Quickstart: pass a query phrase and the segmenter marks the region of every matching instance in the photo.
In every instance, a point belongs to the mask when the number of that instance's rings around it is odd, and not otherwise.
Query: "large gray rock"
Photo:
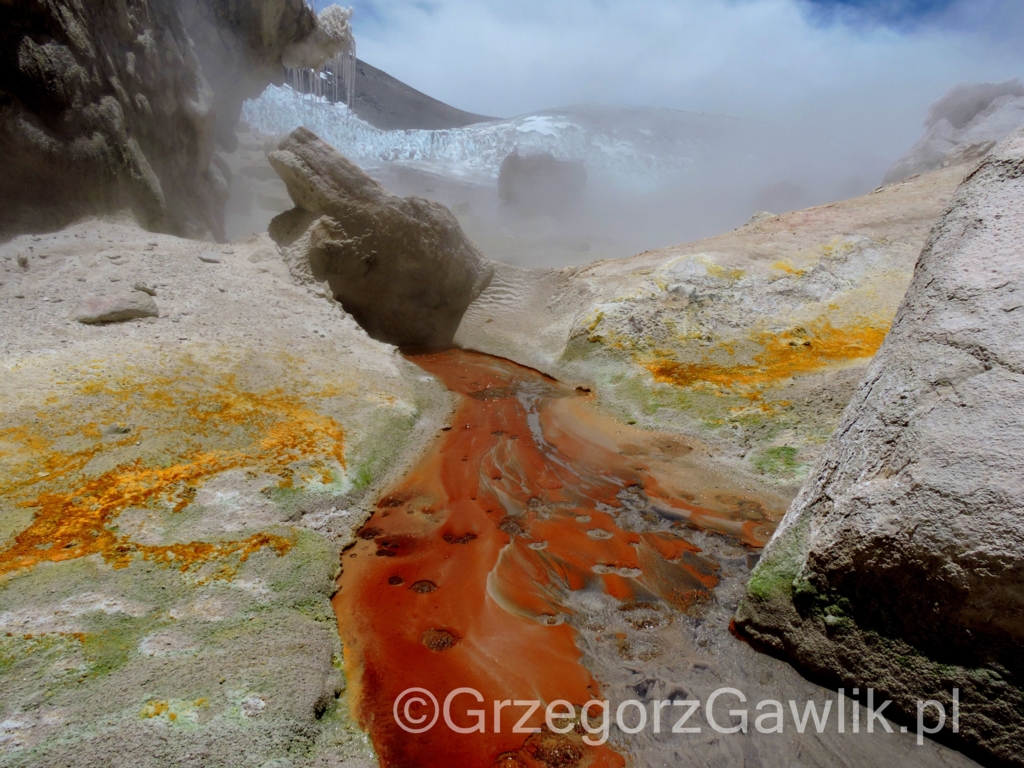
[[[454,216],[443,205],[417,197],[400,198],[386,192],[381,185],[306,128],[294,130],[269,157],[272,164],[286,184],[296,208],[273,219],[269,233],[288,253],[291,264],[312,282],[327,283],[331,293],[373,338],[407,348],[428,349],[449,346],[465,311],[490,280],[493,267],[465,235]]]
[[[1024,153],[1024,131],[998,147],[964,183],[922,253],[910,287],[887,338],[810,479],[790,509],[753,574],[736,620],[741,630],[822,682],[880,690],[909,719],[916,719],[918,700],[938,700],[951,716],[952,690],[960,689],[959,734],[949,717],[943,734],[993,764],[1024,765],[1024,495]]]
[[[925,125],[927,132],[921,140],[886,173],[883,183],[888,184],[900,181],[908,177],[965,161],[980,159],[998,143],[1024,126],[1024,85],[1015,79],[1001,83],[962,83],[953,88],[931,107]]]
[[[525,213],[535,215],[564,213],[582,202],[586,188],[587,171],[583,160],[559,160],[549,153],[522,154],[516,149],[504,159],[500,167],[498,184],[500,201]]]
[[[0,235],[56,228],[80,216],[129,209],[146,228],[188,236],[224,236],[223,214],[230,180],[228,166],[217,154],[218,143],[230,152],[234,126],[244,99],[258,94],[269,82],[284,82],[283,55],[317,31],[316,15],[302,0],[134,0],[130,2],[88,2],[84,0],[40,0],[36,2],[0,3],[0,150],[5,162],[0,179]]]

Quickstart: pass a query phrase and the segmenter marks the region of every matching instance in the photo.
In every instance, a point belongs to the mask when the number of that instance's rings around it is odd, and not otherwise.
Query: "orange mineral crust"
[[[871,357],[876,353],[887,333],[890,322],[877,319],[862,319],[846,327],[836,327],[826,321],[807,328],[797,328],[781,334],[761,332],[751,339],[763,348],[749,364],[722,365],[706,361],[698,363],[683,363],[673,359],[671,351],[643,363],[657,381],[683,387],[707,387],[756,392],[792,377],[819,371],[829,366]]]
[[[200,487],[224,471],[243,470],[268,482],[268,488],[291,488],[296,481],[328,483],[344,470],[344,432],[334,419],[314,409],[323,392],[286,392],[276,389],[255,390],[240,385],[233,373],[214,370],[193,361],[173,363],[164,375],[134,369],[115,378],[86,370],[78,383],[54,387],[62,396],[28,425],[0,427],[0,511],[31,510],[31,522],[6,542],[0,540],[0,581],[46,562],[59,562],[98,555],[115,568],[123,568],[139,557],[206,579],[231,579],[241,564],[263,548],[282,556],[293,547],[293,540],[267,531],[232,540],[140,542],[118,529],[123,512],[148,509],[168,519],[190,507]],[[99,420],[125,420],[101,430]]]
[[[464,396],[451,424],[416,467],[378,502],[376,511],[343,557],[343,571],[335,600],[354,708],[386,767],[474,766],[622,766],[625,760],[608,746],[587,746],[581,729],[562,736],[545,729],[532,735],[512,731],[527,707],[512,704],[495,710],[495,702],[567,700],[577,709],[601,695],[601,686],[582,664],[564,597],[571,590],[601,590],[627,605],[661,600],[683,610],[706,598],[717,582],[717,565],[678,532],[689,524],[727,533],[753,546],[764,546],[780,510],[767,510],[762,502],[743,497],[724,480],[700,479],[682,441],[626,428],[596,411],[586,397],[516,364],[462,350],[414,357],[413,361]],[[467,693],[454,699],[452,722],[466,729],[476,724],[475,709],[485,712],[485,732],[456,733],[441,719],[427,732],[412,735],[399,726],[392,711],[397,698],[409,688],[426,688],[443,704],[449,692],[466,687],[481,693],[483,704]],[[654,531],[625,530],[616,522],[624,494],[641,490],[677,527]],[[545,716],[539,710],[524,725],[542,728]],[[413,717],[431,713],[413,706]]]

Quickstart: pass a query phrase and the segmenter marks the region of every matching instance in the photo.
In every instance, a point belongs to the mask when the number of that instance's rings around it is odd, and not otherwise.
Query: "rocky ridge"
[[[900,181],[910,176],[969,161],[979,161],[1001,141],[1024,126],[1024,85],[1015,79],[1001,83],[962,83],[953,88],[931,107],[925,123],[926,135],[888,171],[883,183]]]

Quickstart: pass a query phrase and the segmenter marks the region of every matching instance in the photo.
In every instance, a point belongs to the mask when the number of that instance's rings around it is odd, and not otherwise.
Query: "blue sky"
[[[928,106],[958,81],[998,81],[1024,76],[1024,0],[342,0],[356,9],[353,21],[360,57],[425,92],[461,108],[499,117],[577,102],[625,103],[721,113],[757,119],[799,123],[839,143],[896,157],[919,136]]]
[[[895,24],[916,23],[934,16],[949,8],[955,0],[804,0],[811,15],[819,14],[822,20],[833,20],[837,12],[847,14],[847,22],[851,21],[853,16],[859,14],[860,20],[882,24]],[[356,11],[356,17],[365,25],[382,23],[382,17],[377,7],[378,0],[348,0]],[[316,0],[315,5],[319,10],[330,4],[329,0]],[[430,8],[431,2],[419,2],[420,7]]]
[[[953,4],[952,0],[807,0],[808,5],[822,11],[856,11],[862,13],[866,18],[881,23],[903,23],[909,21],[914,22],[933,17],[949,8]]]

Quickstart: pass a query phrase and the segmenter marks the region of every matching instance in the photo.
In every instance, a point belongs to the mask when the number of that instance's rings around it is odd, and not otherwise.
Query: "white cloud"
[[[355,20],[361,57],[422,91],[466,110],[505,116],[576,102],[641,104],[789,122],[847,146],[895,158],[919,137],[926,108],[956,81],[1001,80],[1024,74],[1024,49],[1019,43],[1024,7],[1018,0],[962,0],[942,21],[908,30],[874,26],[815,25],[796,0],[376,0],[372,19],[365,1]]]

